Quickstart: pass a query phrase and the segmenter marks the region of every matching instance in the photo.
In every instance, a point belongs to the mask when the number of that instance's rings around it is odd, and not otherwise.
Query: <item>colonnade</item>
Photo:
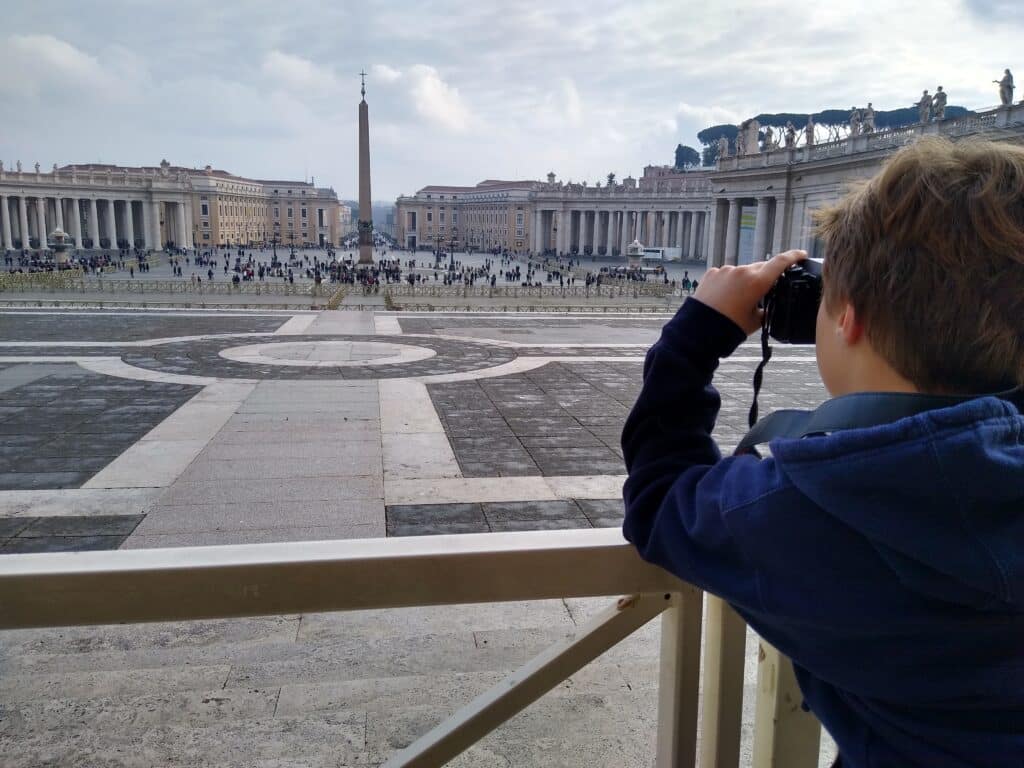
[[[191,205],[178,201],[144,200],[125,200],[93,197],[12,195],[0,192],[0,249],[11,250],[45,248],[48,236],[55,229],[65,230],[72,238],[77,249],[112,249],[141,247],[160,251],[168,241],[179,247],[194,247]]]
[[[756,207],[756,216],[752,245],[749,258],[744,258],[743,262],[763,260],[767,255],[783,251],[785,241],[785,199],[772,196],[740,197],[716,200],[711,217],[711,266],[734,265],[740,263],[740,247],[743,207]]]
[[[677,249],[681,258],[689,260],[706,259],[709,252],[711,225],[711,210],[640,210],[628,208],[618,209],[557,209],[540,206],[533,212],[532,239],[532,251],[537,254],[549,249],[564,253],[611,255],[623,255],[630,243],[637,239],[646,247]]]

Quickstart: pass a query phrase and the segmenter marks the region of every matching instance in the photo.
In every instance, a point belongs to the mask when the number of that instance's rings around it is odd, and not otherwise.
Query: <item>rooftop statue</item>
[[[729,156],[729,144],[727,138],[723,135],[718,138],[718,158],[725,158]]]
[[[852,107],[849,119],[850,135],[853,136],[861,135],[863,124],[863,120],[861,112],[858,108]]]
[[[804,130],[805,136],[805,144],[809,147],[813,146],[815,142],[815,124],[811,115],[809,115],[807,123]]]
[[[1002,106],[1008,106],[1012,104],[1014,87],[1013,77],[1010,69],[1004,69],[1004,75],[1001,80],[992,82],[999,85],[1000,100]]]
[[[932,103],[932,98],[927,89],[923,91],[921,99],[916,103],[919,113],[919,123],[925,123],[929,122]]]
[[[863,124],[862,128],[864,133],[873,133],[875,130],[875,112],[870,101],[863,112]]]
[[[947,101],[947,95],[943,90],[943,86],[938,86],[936,94],[932,97],[932,120],[943,120],[945,117],[945,112]]]
[[[790,149],[795,148],[796,144],[796,129],[792,121],[787,121],[784,136],[785,148]]]

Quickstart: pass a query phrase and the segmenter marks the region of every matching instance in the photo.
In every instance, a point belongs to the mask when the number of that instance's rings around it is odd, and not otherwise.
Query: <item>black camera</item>
[[[822,295],[822,260],[808,258],[789,267],[781,276],[763,300],[764,315],[763,326],[771,337],[782,343],[797,344],[815,344],[817,314]]]

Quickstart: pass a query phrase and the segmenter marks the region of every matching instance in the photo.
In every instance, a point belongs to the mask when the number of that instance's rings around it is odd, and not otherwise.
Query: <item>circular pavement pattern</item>
[[[404,378],[468,372],[507,363],[517,357],[516,351],[510,348],[467,341],[433,338],[429,335],[409,336],[270,336],[265,343],[239,346],[232,338],[214,338],[170,343],[122,352],[121,357],[125,363],[142,368],[170,373],[223,378],[262,379],[352,379]]]
[[[424,347],[393,343],[333,340],[312,342],[281,342],[242,346],[219,350],[219,355],[226,359],[249,364],[258,364],[327,368],[340,367],[390,365],[413,362],[433,357],[437,354],[435,350]]]

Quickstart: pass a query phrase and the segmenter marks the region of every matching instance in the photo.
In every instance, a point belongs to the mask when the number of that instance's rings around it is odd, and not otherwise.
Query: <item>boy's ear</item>
[[[852,304],[845,301],[837,319],[836,328],[836,332],[847,346],[854,346],[862,339],[864,331],[863,325],[860,321]]]

